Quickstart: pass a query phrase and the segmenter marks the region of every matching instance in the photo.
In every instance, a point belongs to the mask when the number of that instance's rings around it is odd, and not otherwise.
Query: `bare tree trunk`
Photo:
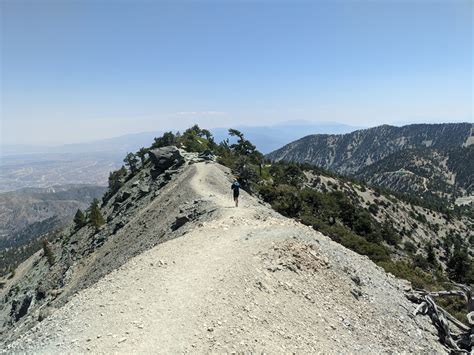
[[[408,299],[419,304],[415,310],[413,315],[422,314],[428,315],[437,329],[440,340],[454,352],[469,352],[472,350],[474,343],[474,300],[471,288],[465,285],[459,284],[455,284],[459,289],[457,290],[432,292],[424,291],[415,291],[407,295]],[[462,297],[466,300],[467,320],[469,326],[461,322],[444,309],[436,304],[433,298],[442,297],[450,297],[453,296]],[[450,329],[450,323],[455,326],[460,330],[455,332]]]

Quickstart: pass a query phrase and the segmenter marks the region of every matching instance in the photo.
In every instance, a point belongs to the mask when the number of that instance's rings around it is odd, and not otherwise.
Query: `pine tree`
[[[142,166],[144,165],[145,161],[145,157],[148,152],[148,150],[147,149],[142,147],[136,154],[140,159],[141,161]]]
[[[165,132],[162,137],[160,137],[154,138],[154,142],[151,147],[152,149],[166,146],[175,145],[177,142],[177,136],[170,131],[171,132]]]
[[[121,168],[115,171],[111,172],[110,172],[108,180],[110,192],[113,194],[114,193],[123,185],[123,181],[127,175],[127,171],[125,167],[123,165]]]
[[[89,223],[94,227],[97,229],[106,223],[100,211],[99,205],[99,201],[96,199],[94,199],[90,207],[89,218]]]
[[[82,211],[81,209],[78,209],[76,213],[74,218],[75,228],[76,230],[82,228],[87,222],[86,217]]]
[[[49,264],[52,265],[55,263],[55,258],[49,243],[46,239],[43,239],[42,244],[44,255],[46,257]]]
[[[456,244],[453,252],[447,263],[448,270],[452,279],[458,282],[464,283],[468,282],[469,284],[473,280],[467,280],[469,275],[472,268],[472,262],[469,257],[466,251],[458,244]]]
[[[138,160],[135,154],[131,153],[128,153],[124,159],[125,164],[129,167],[132,174],[136,172],[137,170],[137,166]]]

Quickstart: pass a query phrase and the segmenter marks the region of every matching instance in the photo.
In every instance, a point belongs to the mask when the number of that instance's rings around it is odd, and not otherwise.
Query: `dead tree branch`
[[[418,290],[407,294],[407,298],[414,302],[419,304],[413,313],[415,316],[418,314],[428,315],[436,328],[441,342],[451,349],[455,353],[464,353],[469,352],[473,349],[474,341],[474,301],[471,288],[465,285],[455,284],[459,289],[447,291],[430,292],[422,290]],[[469,326],[461,322],[440,306],[436,304],[434,298],[443,297],[450,297],[452,296],[463,297],[466,303],[468,313],[466,315]],[[451,325],[457,326],[455,331],[450,328]]]

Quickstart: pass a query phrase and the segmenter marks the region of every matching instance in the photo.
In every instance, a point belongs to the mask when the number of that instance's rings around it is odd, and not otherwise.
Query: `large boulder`
[[[176,165],[180,165],[184,162],[184,158],[178,148],[174,146],[169,146],[165,147],[159,148],[149,151],[149,155],[150,159],[154,165],[154,170],[159,173],[163,172],[172,166]]]

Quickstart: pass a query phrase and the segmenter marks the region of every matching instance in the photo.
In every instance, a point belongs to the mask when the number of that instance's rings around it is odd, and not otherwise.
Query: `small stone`
[[[355,275],[351,277],[351,280],[358,286],[362,285],[361,284],[361,281],[359,277]]]

